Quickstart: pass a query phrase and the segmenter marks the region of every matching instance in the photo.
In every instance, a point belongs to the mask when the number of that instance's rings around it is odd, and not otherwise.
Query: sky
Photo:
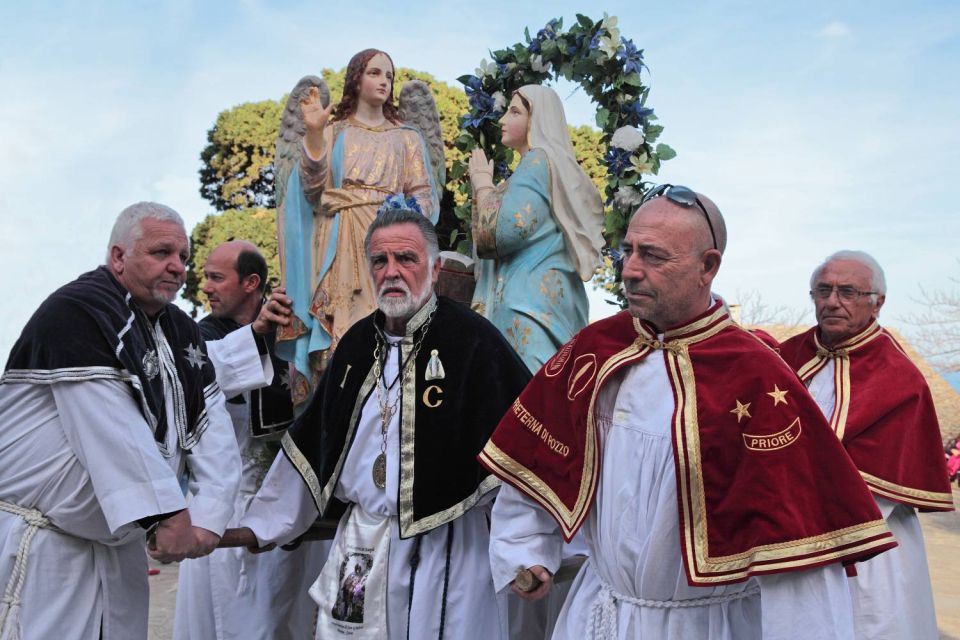
[[[916,301],[920,288],[949,290],[957,287],[960,204],[955,196],[960,159],[960,4],[950,0],[916,2],[756,1],[642,3],[632,2],[383,2],[109,2],[86,0],[79,2],[2,3],[0,51],[0,259],[5,277],[0,282],[0,357],[3,361],[31,313],[52,290],[103,262],[111,223],[122,208],[139,200],[157,200],[178,209],[190,229],[213,210],[199,195],[200,152],[218,112],[244,102],[281,98],[302,76],[345,66],[352,53],[371,46],[387,50],[398,65],[425,71],[452,85],[494,50],[522,40],[525,26],[534,32],[555,16],[570,24],[578,11],[598,20],[605,12],[618,17],[621,33],[645,51],[649,100],[665,130],[660,138],[679,153],[662,168],[658,181],[688,185],[710,196],[726,215],[730,242],[714,289],[730,302],[753,298],[793,318],[809,308],[808,281],[811,270],[835,249],[864,249],[875,256],[887,272],[888,294],[881,321],[909,332],[908,317],[920,310]],[[594,108],[574,85],[560,85],[571,124],[592,124]],[[610,309],[598,302],[590,312],[594,318]]]

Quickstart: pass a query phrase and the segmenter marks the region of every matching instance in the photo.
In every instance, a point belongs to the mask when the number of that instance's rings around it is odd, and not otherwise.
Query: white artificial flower
[[[475,69],[476,75],[478,78],[482,79],[486,76],[495,77],[497,72],[497,67],[496,63],[492,61],[488,63],[485,58],[481,60],[479,67]]]
[[[503,112],[507,104],[506,99],[502,92],[498,91],[492,95],[494,102],[493,111],[498,112]]]
[[[645,141],[643,132],[634,127],[624,126],[617,129],[614,133],[611,140],[611,146],[633,152],[640,147]]]
[[[544,63],[542,55],[535,54],[530,57],[530,66],[533,71],[538,72],[549,72],[551,67],[551,62]]]
[[[642,195],[638,190],[631,186],[625,186],[617,189],[614,195],[614,204],[617,209],[624,212],[632,212],[634,208],[640,205],[642,201]]]
[[[620,46],[619,34],[615,36],[611,35],[609,36],[602,36],[599,40],[598,48],[606,55],[608,59],[612,59],[616,54]]]
[[[620,32],[618,26],[618,18],[615,16],[608,16],[604,11],[604,18],[600,26],[607,31],[611,40],[619,46],[620,40]]]
[[[630,160],[633,167],[637,174],[649,174],[653,168],[653,164],[646,152],[642,152],[639,156],[631,156]]]

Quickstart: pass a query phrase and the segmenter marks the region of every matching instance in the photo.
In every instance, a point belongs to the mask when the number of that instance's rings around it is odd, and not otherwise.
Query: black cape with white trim
[[[131,386],[161,451],[169,455],[165,446],[168,421],[164,387],[170,388],[174,412],[172,423],[176,425],[181,448],[188,450],[195,446],[207,425],[206,401],[217,392],[214,369],[207,356],[197,323],[175,305],[169,303],[152,321],[139,307],[120,283],[104,266],[80,276],[51,294],[31,317],[11,351],[0,384],[48,384],[110,379],[123,381]]]
[[[423,341],[410,375],[404,380],[400,408],[400,475],[398,487],[399,528],[402,539],[418,535],[456,519],[500,484],[475,458],[504,414],[530,378],[529,371],[500,333],[489,321],[460,304],[443,297],[434,298],[409,320],[402,343],[402,358],[408,357],[418,339]],[[300,473],[311,492],[322,518],[337,519],[347,506],[332,495],[356,434],[362,408],[373,392],[374,349],[377,331],[383,331],[384,315],[378,311],[354,324],[342,338],[308,406],[283,437],[283,451]],[[439,366],[430,367],[431,359],[442,362],[442,374]]]

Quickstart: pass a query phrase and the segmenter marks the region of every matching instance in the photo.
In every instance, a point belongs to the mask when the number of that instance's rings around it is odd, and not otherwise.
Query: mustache
[[[405,282],[399,278],[392,278],[394,279],[385,280],[378,289],[377,294],[380,298],[381,297],[390,290],[396,290],[411,296],[413,294]]]
[[[643,288],[640,284],[632,281],[626,281],[626,280],[621,283],[622,291],[629,294],[636,295],[654,295],[654,292]]]

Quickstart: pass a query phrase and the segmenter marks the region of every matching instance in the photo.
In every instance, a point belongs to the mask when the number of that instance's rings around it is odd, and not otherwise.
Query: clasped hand
[[[220,539],[218,535],[204,528],[193,526],[190,518],[189,511],[185,509],[160,522],[156,531],[147,541],[148,554],[155,560],[166,563],[182,560],[186,558],[197,558],[207,555],[215,549]]]
[[[488,160],[483,150],[478,147],[472,151],[468,162],[468,167],[471,183],[475,191],[485,187],[493,188],[493,160]]]

